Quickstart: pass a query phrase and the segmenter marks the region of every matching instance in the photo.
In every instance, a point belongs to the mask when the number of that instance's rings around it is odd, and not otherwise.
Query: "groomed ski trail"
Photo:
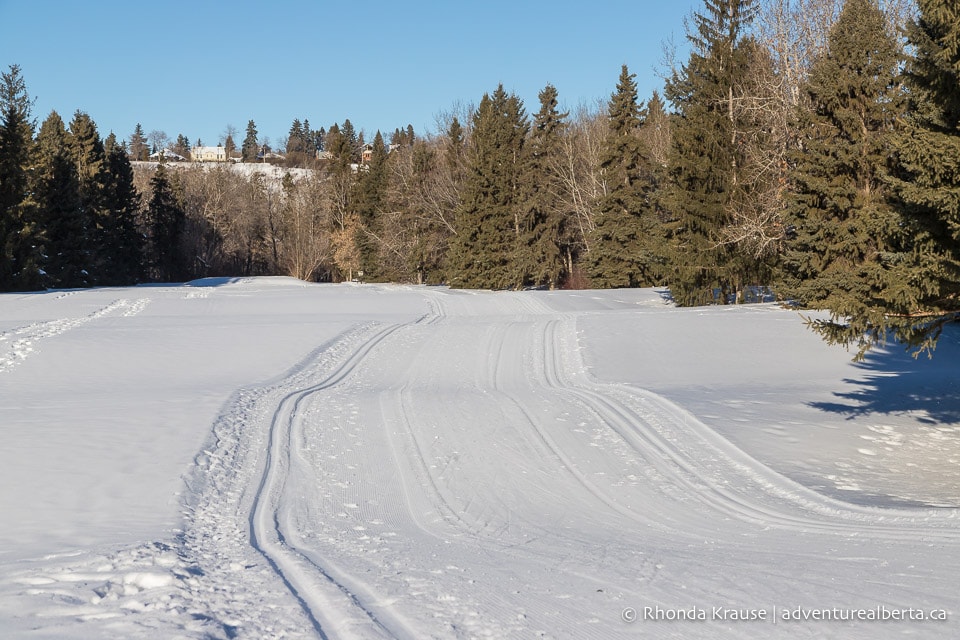
[[[955,556],[960,537],[956,510],[892,510],[851,506],[816,494],[765,467],[670,401],[642,389],[595,382],[577,356],[576,314],[556,314],[531,295],[424,291],[430,313],[404,324],[361,326],[319,349],[282,381],[239,392],[214,429],[217,440],[198,460],[183,554],[193,558],[220,599],[208,614],[244,637],[399,638],[636,637],[651,627],[627,626],[618,617],[625,606],[713,603],[719,588],[725,602],[742,603],[759,589],[790,604],[799,598],[864,597],[889,601],[885,565],[857,566],[864,589],[832,579],[836,564],[920,543],[939,546]],[[699,562],[714,563],[709,575],[733,575],[755,554],[770,556],[769,568],[744,583],[689,580]],[[922,580],[895,585],[948,605],[945,594],[925,593]],[[716,627],[683,626],[685,637],[716,638]],[[772,560],[785,551],[806,570],[802,576]],[[838,637],[872,637],[869,629],[820,629]],[[749,627],[724,627],[726,637],[758,637]],[[252,582],[234,595],[228,591],[239,570]],[[691,581],[684,603],[673,600],[682,580]],[[806,637],[811,629],[794,625],[783,637]],[[931,637],[948,637],[946,628],[930,627]]]

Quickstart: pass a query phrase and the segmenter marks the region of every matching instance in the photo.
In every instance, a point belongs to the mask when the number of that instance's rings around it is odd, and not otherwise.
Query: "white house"
[[[177,162],[186,161],[187,159],[171,150],[167,148],[149,155],[149,159],[152,161],[159,161],[162,155],[165,160]]]
[[[227,158],[226,149],[220,144],[215,147],[203,146],[196,146],[191,149],[191,154],[193,162],[226,162]]]

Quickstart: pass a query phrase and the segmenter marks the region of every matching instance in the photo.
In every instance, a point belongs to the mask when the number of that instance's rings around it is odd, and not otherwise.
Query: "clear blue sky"
[[[160,129],[174,139],[182,132],[192,143],[216,144],[229,123],[243,133],[250,118],[274,144],[286,135],[294,118],[308,119],[314,129],[348,119],[371,140],[378,128],[386,134],[411,123],[419,133],[436,132],[437,115],[474,103],[501,83],[524,101],[528,114],[538,111],[538,92],[548,83],[555,85],[565,109],[610,97],[623,63],[636,73],[641,100],[663,84],[655,73],[666,38],[683,46],[683,19],[701,0],[565,2],[487,0],[469,3],[452,0],[333,2],[318,0],[211,1],[207,0],[0,0],[0,68],[20,64],[39,124],[55,108],[67,122],[77,109],[89,113],[105,137],[111,131],[126,140],[139,121],[146,132]]]

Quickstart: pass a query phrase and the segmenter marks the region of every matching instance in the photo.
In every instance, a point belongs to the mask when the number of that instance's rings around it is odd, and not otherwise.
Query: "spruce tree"
[[[188,278],[188,271],[182,243],[185,226],[185,214],[174,193],[164,161],[161,160],[151,181],[152,193],[147,212],[148,223],[150,232],[150,251],[154,280],[162,282],[179,282]]]
[[[496,289],[511,288],[520,285],[513,262],[519,237],[520,194],[519,185],[523,148],[529,125],[520,99],[504,90],[501,84],[492,95],[485,93],[473,117],[473,129],[467,157],[467,176],[461,205],[456,216],[456,235],[451,241],[448,253],[448,283],[455,287]]]
[[[378,130],[373,143],[370,161],[363,168],[355,184],[355,194],[351,202],[352,209],[359,223],[355,239],[359,260],[359,268],[363,273],[362,277],[364,281],[378,281],[384,278],[380,265],[379,256],[382,232],[380,217],[387,196],[388,182],[387,152],[382,135]]]
[[[140,123],[137,123],[134,133],[131,136],[128,145],[129,154],[132,161],[145,161],[149,160],[150,151],[149,144]]]
[[[324,149],[331,154],[334,165],[340,168],[348,168],[350,164],[354,162],[354,156],[353,143],[348,136],[343,133],[339,125],[334,123],[325,135],[324,144]]]
[[[349,119],[345,119],[339,129],[341,137],[342,152],[348,158],[350,163],[359,163],[361,159],[361,150],[364,145],[363,135],[357,132]]]
[[[885,265],[892,273],[882,294],[859,309],[847,311],[847,323],[837,323],[833,337],[848,343],[855,338],[863,345],[881,334],[880,328],[891,332],[899,339],[921,350],[932,350],[944,324],[960,316],[960,6],[953,0],[918,0],[919,16],[906,28],[913,55],[906,65],[906,81],[910,103],[910,115],[903,128],[894,138],[897,161],[893,185],[905,239],[902,253]]]
[[[67,133],[62,118],[54,110],[42,124],[37,139],[37,157],[34,175],[33,195],[43,231],[43,248],[45,256],[42,266],[48,277],[50,286],[61,288],[83,287],[90,285],[88,238],[89,231],[85,214],[77,165],[69,150]]]
[[[899,47],[888,32],[885,16],[874,0],[847,0],[829,35],[827,52],[813,64],[806,87],[812,109],[801,113],[798,129],[800,148],[793,156],[792,193],[788,200],[785,221],[794,227],[796,238],[789,242],[782,259],[786,280],[779,290],[807,308],[830,310],[835,319],[858,313],[884,297],[892,273],[887,264],[901,251],[902,241],[898,215],[889,202],[886,185],[894,125],[904,112],[898,84]],[[834,332],[837,322],[819,324],[828,338]]]
[[[556,170],[559,160],[561,139],[566,125],[565,120],[568,114],[558,112],[558,92],[552,85],[548,85],[539,93],[540,109],[534,117],[532,129],[526,146],[521,178],[519,236],[513,259],[518,285],[556,288],[564,274],[565,262],[560,245],[565,219],[560,193],[559,177]]]
[[[665,202],[671,213],[671,236],[669,284],[673,298],[681,305],[696,305],[714,301],[727,302],[752,275],[753,265],[722,242],[722,230],[729,223],[732,203],[736,201],[740,180],[739,171],[744,162],[742,154],[746,126],[739,120],[734,98],[758,47],[745,33],[757,10],[757,0],[704,0],[704,11],[693,14],[693,29],[687,36],[692,46],[689,61],[666,83],[666,96],[677,109],[673,129],[673,145],[668,164],[670,185]]]
[[[81,203],[87,235],[88,267],[90,274],[90,284],[99,284],[101,279],[107,252],[105,241],[106,212],[105,207],[107,171],[105,150],[95,123],[86,113],[77,110],[69,126],[67,134],[67,142],[76,170],[80,191]]]
[[[650,197],[654,186],[652,166],[648,152],[640,138],[640,128],[643,123],[644,113],[637,101],[637,87],[633,75],[623,64],[617,87],[608,105],[608,130],[601,158],[601,167],[608,190],[600,201],[587,259],[591,285],[599,288],[644,286],[653,284],[656,262],[649,248],[653,214]]]
[[[141,196],[134,184],[133,170],[126,152],[117,142],[114,135],[110,134],[105,142],[106,166],[102,245],[102,273],[101,284],[117,286],[136,284],[144,278],[144,244],[143,235],[139,228],[139,215],[141,203]]]
[[[187,137],[183,134],[179,134],[172,150],[179,155],[188,159],[190,158],[191,146]]]
[[[445,142],[446,146],[445,153],[447,167],[450,172],[460,179],[464,178],[462,170],[465,162],[465,134],[462,126],[457,117],[453,117],[447,131]]]
[[[36,210],[29,198],[30,184],[28,172],[33,144],[33,123],[30,116],[31,104],[19,66],[13,65],[0,76],[0,291],[38,288],[42,285],[39,269]]]
[[[243,163],[256,162],[259,151],[258,133],[255,124],[253,120],[249,120],[247,125],[245,138],[242,143],[241,152],[241,159]]]

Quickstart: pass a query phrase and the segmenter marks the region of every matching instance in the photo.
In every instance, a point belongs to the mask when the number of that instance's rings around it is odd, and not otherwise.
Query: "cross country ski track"
[[[140,298],[135,300],[118,299],[84,316],[79,317],[61,318],[27,325],[0,332],[0,373],[12,369],[37,352],[40,344],[49,339],[107,316],[133,317],[143,311],[151,303],[151,298]],[[77,294],[77,291],[69,291],[54,298],[59,299]]]
[[[562,637],[607,638],[630,632],[617,617],[623,607],[641,602],[668,602],[681,567],[664,567],[663,557],[690,554],[708,544],[725,551],[712,560],[733,570],[745,552],[772,555],[793,545],[799,558],[813,538],[826,547],[857,552],[864,546],[937,545],[956,554],[960,533],[956,510],[899,510],[853,506],[813,492],[764,466],[669,400],[640,388],[594,381],[579,357],[576,313],[558,314],[530,295],[424,291],[427,314],[404,323],[359,325],[318,349],[281,380],[237,392],[214,427],[214,440],[196,461],[182,553],[221,597],[204,616],[254,637],[384,638]],[[773,566],[761,579],[775,595],[829,593],[831,560],[811,551],[806,577]],[[711,637],[711,629],[690,627],[691,637]],[[247,588],[234,592],[230,588],[242,573]],[[726,597],[737,599],[738,588],[725,584]],[[710,595],[694,590],[691,599]]]

